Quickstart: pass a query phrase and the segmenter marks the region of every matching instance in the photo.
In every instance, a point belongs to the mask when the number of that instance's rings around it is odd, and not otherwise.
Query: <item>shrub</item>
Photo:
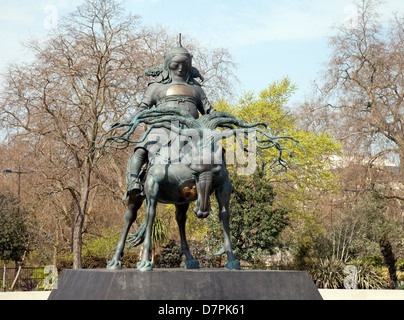
[[[310,274],[315,283],[318,288],[326,288],[335,289],[344,288],[344,280],[346,276],[344,273],[345,264],[341,260],[325,258],[326,259],[320,259],[318,263],[313,265],[310,271]],[[353,261],[347,265],[354,265],[357,269],[357,277],[358,289],[381,289],[386,288],[386,280],[369,262]]]
[[[179,241],[172,240],[165,246],[164,246],[160,253],[155,256],[154,267],[157,268],[178,268],[182,267],[184,258],[180,256],[180,245]],[[200,268],[216,268],[220,267],[221,263],[221,258],[207,253],[203,244],[199,242],[193,241],[188,241],[189,243],[190,250],[196,260],[200,261]]]
[[[134,270],[137,266],[137,264],[140,260],[140,258],[137,252],[133,250],[124,254],[121,260],[123,268],[129,268],[127,269],[133,268]]]
[[[360,259],[360,263],[363,264],[368,264],[376,268],[381,268],[384,266],[383,259],[381,256],[377,255],[373,255],[371,256],[367,256]]]
[[[351,264],[357,268],[358,274],[358,289],[381,289],[385,288],[385,281],[379,273],[376,268],[373,267],[371,263],[367,262],[362,262],[356,261]]]
[[[343,262],[341,260],[325,258],[326,259],[319,259],[317,263],[313,263],[311,268],[309,272],[313,280],[318,288],[332,289],[336,289],[343,288],[344,274],[343,272],[344,266]]]
[[[396,266],[397,270],[404,271],[404,259],[397,259]]]

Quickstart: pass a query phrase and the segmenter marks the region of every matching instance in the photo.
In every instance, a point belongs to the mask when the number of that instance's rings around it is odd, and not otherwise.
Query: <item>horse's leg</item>
[[[187,216],[187,211],[189,207],[189,204],[183,204],[181,205],[176,205],[176,210],[175,215],[179,230],[181,242],[181,253],[185,254],[186,259],[185,266],[188,269],[199,269],[200,267],[199,262],[196,260],[194,258],[190,252],[188,243],[186,237],[186,233],[185,228]]]
[[[219,207],[219,218],[222,225],[223,230],[224,234],[224,251],[227,256],[227,261],[224,268],[230,269],[241,270],[240,263],[235,257],[232,250],[232,246],[230,236],[230,228],[229,223],[230,217],[229,204],[232,188],[231,184],[228,179],[224,186],[219,189],[215,192],[218,201]]]
[[[145,185],[145,190],[147,195],[146,202],[146,209],[145,216],[146,228],[144,240],[143,245],[143,252],[141,260],[137,265],[137,269],[140,271],[149,271],[153,270],[152,264],[149,258],[150,253],[151,249],[151,243],[152,229],[154,220],[156,213],[157,200],[158,188],[158,183],[151,179],[150,178],[150,182],[146,187]]]
[[[125,214],[125,220],[123,228],[120,239],[116,247],[114,256],[113,256],[112,260],[107,263],[107,269],[122,269],[121,259],[123,255],[123,252],[127,235],[131,226],[136,219],[137,215],[137,212],[143,203],[144,197],[140,196],[140,194],[130,194],[128,202],[128,209]]]

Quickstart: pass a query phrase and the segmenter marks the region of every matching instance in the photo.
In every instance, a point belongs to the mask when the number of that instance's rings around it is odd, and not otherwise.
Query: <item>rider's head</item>
[[[169,73],[170,79],[176,78],[180,78],[186,82],[190,79],[190,72],[192,65],[192,56],[189,51],[181,46],[178,47],[175,47],[167,51],[164,56],[164,70]]]

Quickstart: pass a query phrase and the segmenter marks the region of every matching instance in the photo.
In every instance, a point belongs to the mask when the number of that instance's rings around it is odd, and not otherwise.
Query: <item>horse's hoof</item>
[[[234,261],[230,261],[226,262],[225,267],[226,269],[231,270],[241,270],[241,266],[239,261],[237,260],[232,260]]]
[[[122,268],[122,262],[119,260],[113,259],[107,263],[107,267],[105,268],[112,270],[121,270]]]
[[[152,263],[149,261],[141,261],[137,263],[137,270],[140,271],[152,271],[153,269]]]
[[[187,260],[185,263],[186,270],[187,269],[200,269],[200,266],[199,261],[195,260]]]

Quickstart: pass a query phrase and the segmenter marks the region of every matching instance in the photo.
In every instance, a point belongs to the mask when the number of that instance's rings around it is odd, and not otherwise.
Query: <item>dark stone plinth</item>
[[[275,271],[253,270],[230,271],[223,269],[205,269],[197,270],[175,269],[156,269],[150,272],[140,272],[134,269],[113,270],[99,269],[83,269],[79,270],[64,270],[58,280],[58,289],[53,290],[48,300],[322,300],[321,296],[307,272],[295,271]]]

